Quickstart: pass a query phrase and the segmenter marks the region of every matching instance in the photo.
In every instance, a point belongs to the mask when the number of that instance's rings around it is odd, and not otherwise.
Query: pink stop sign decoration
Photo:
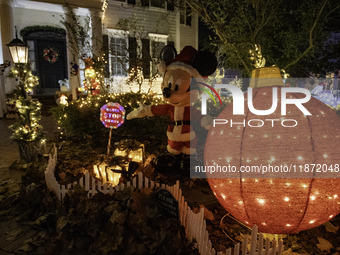
[[[118,103],[114,103],[110,102],[101,107],[100,120],[106,128],[116,129],[124,123],[125,111],[123,107]]]

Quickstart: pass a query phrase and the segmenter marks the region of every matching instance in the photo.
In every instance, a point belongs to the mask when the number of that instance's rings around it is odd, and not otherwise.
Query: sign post
[[[107,150],[107,155],[109,155],[111,146],[111,143],[112,129],[116,129],[124,123],[125,111],[123,107],[118,103],[114,103],[110,102],[101,107],[100,120],[106,128],[110,128],[109,135],[108,145]]]

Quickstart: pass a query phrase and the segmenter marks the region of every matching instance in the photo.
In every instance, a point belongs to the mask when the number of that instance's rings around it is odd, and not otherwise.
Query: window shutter
[[[129,37],[128,40],[128,44],[129,62],[129,72],[132,68],[136,69],[137,65],[137,43],[136,38],[132,37]]]
[[[108,78],[110,76],[109,63],[109,39],[108,35],[104,34],[103,37],[103,51],[105,54],[104,58],[106,62],[105,67],[105,78]]]
[[[150,79],[150,64],[151,60],[150,51],[150,40],[148,39],[142,39],[142,65],[144,78]]]
[[[186,22],[185,24],[189,26],[191,26],[192,22],[192,15],[191,8],[187,3],[186,6]]]

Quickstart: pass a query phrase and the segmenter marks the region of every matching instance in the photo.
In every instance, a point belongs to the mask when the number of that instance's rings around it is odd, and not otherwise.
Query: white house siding
[[[193,14],[192,25],[190,26],[179,24],[180,31],[177,31],[177,24],[179,21],[179,13],[175,8],[175,11],[168,11],[164,9],[153,7],[144,7],[111,1],[107,9],[104,21],[104,28],[117,28],[117,24],[120,18],[128,18],[134,15],[141,19],[141,24],[145,29],[147,33],[165,34],[169,34],[168,41],[174,42],[178,52],[186,45],[190,45],[196,48],[198,47],[198,20],[197,15]],[[179,36],[179,45],[176,45],[176,36]]]
[[[106,29],[118,29],[117,24],[121,18],[129,18],[135,16],[140,19],[140,25],[144,28],[146,39],[148,33],[161,34],[168,35],[167,42],[173,42],[178,52],[187,45],[190,45],[196,48],[198,47],[198,20],[197,15],[193,15],[192,25],[190,26],[179,24],[179,11],[175,9],[174,11],[168,11],[164,9],[153,7],[144,7],[111,1],[107,8],[105,18],[103,22],[104,24],[104,34],[106,33]],[[113,92],[126,92],[131,89],[124,84],[124,77],[114,77],[113,88]],[[161,93],[161,78],[155,82],[152,90],[156,93]],[[149,87],[147,79],[142,89],[145,93]]]
[[[176,11],[167,11],[164,9],[152,7],[143,7],[132,5],[123,4],[112,1],[108,6],[105,17],[104,22],[104,28],[117,28],[117,24],[120,18],[128,18],[134,15],[138,17],[141,21],[140,25],[144,27],[147,33],[166,34],[170,35],[169,36],[168,41],[175,41],[176,31]]]
[[[193,14],[192,17],[192,22],[191,26],[186,25],[184,24],[180,24],[180,47],[181,49],[186,46],[189,45],[193,46],[194,48],[198,49],[198,16],[195,14]]]
[[[141,25],[145,28],[145,32],[148,33],[168,35],[168,42],[173,42],[178,52],[186,45],[190,45],[197,48],[198,42],[198,36],[197,15],[193,15],[192,24],[190,27],[179,23],[179,11],[175,9],[174,11],[153,7],[143,7],[136,5],[129,5],[125,3],[115,2],[114,0],[110,0],[105,15],[103,22],[103,34],[107,34],[107,29],[115,29],[120,18],[128,18],[134,15],[141,19]],[[40,25],[42,26],[46,25],[63,27],[60,22],[63,18],[60,16],[65,16],[63,6],[60,4],[52,4],[35,1],[28,1],[18,0],[14,2],[13,9],[13,25],[17,26],[18,32],[28,26]],[[77,13],[84,17],[90,13],[88,9],[82,8],[77,8],[79,12]],[[160,82],[157,82],[157,91],[160,91]],[[10,92],[11,88],[6,86],[6,92]],[[6,46],[2,45],[3,49]]]
[[[48,25],[49,26],[53,26],[57,27],[64,28],[61,22],[65,16],[64,11],[62,6],[53,4],[40,3],[36,3],[36,7],[43,6],[44,8],[43,10],[39,10],[38,8],[34,9],[30,9],[26,6],[25,8],[18,6],[14,8],[13,7],[14,25],[17,26],[18,32],[22,29],[28,26],[33,26],[37,25],[44,26]],[[75,12],[81,17],[80,22],[84,22],[86,15],[90,15],[87,9],[82,8]],[[52,11],[47,11],[45,8],[47,8]],[[19,38],[21,36],[18,34]]]
[[[62,27],[61,22],[60,24],[61,18],[61,13],[42,11],[29,9],[21,8],[14,8],[14,24],[17,26],[18,32],[24,28],[28,26],[33,26],[37,25],[44,26],[46,25]]]

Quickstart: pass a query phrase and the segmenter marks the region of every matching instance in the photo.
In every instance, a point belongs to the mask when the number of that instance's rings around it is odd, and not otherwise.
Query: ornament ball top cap
[[[249,87],[253,88],[270,87],[282,87],[284,86],[283,79],[281,75],[280,70],[278,67],[274,66],[275,67],[268,67],[258,68],[253,70],[251,75],[251,79]]]

